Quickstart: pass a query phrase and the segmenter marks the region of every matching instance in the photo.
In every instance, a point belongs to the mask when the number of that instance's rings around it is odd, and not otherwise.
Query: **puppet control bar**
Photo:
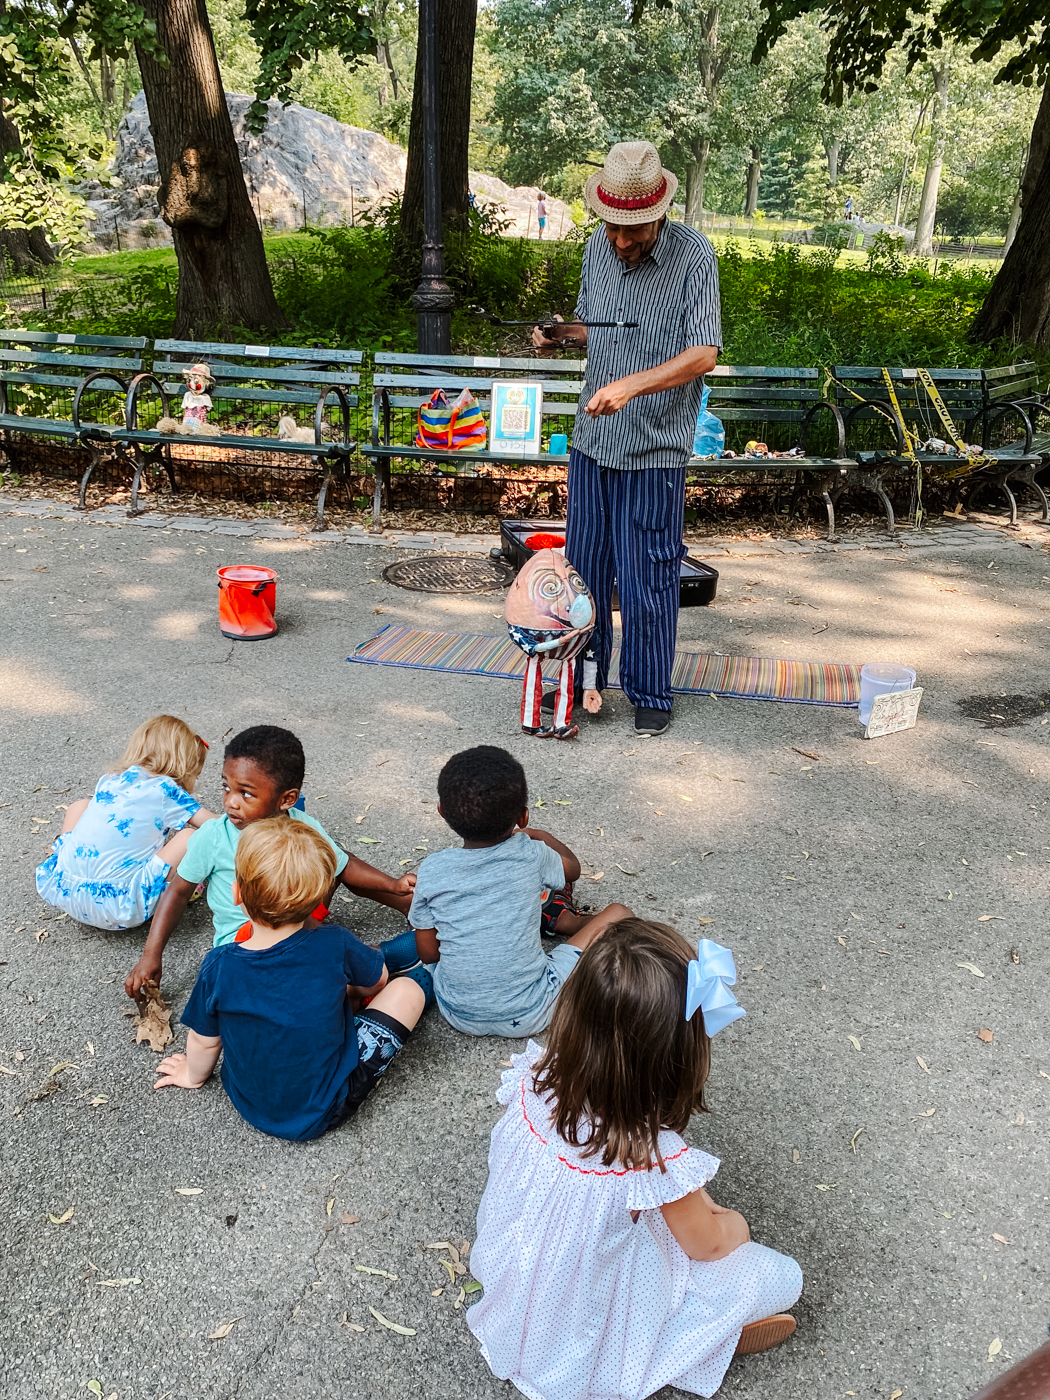
[[[479,306],[471,307],[473,314],[493,324],[506,327],[513,326],[536,326],[549,338],[551,330],[556,326],[578,325],[587,328],[608,328],[631,329],[638,328],[639,323],[622,321],[608,322],[586,322],[573,319],[565,321],[558,321],[553,317],[538,319],[504,319],[496,316]]]

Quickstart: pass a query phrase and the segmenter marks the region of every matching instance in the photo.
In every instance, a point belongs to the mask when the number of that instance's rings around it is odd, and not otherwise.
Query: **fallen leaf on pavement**
[[[75,1207],[70,1207],[64,1213],[59,1216],[49,1213],[49,1221],[54,1224],[60,1225],[69,1223],[73,1216]]]
[[[346,1327],[350,1330],[363,1333],[366,1329],[361,1325],[354,1323],[349,1320],[348,1314],[344,1312],[340,1325]]]
[[[108,1287],[120,1287],[128,1285],[141,1285],[142,1279],[135,1277],[126,1277],[101,1280],[99,1282],[99,1286]]]
[[[694,800],[691,796],[684,795],[682,794],[678,794],[679,800],[690,803]]]
[[[239,1320],[243,1320],[243,1314],[219,1325],[213,1332],[208,1334],[208,1340],[221,1340],[226,1338],[230,1333],[235,1325]]]
[[[1044,1071],[1038,1071],[1038,1076],[1046,1079],[1050,1079],[1050,1074]]]
[[[355,820],[355,824],[361,824],[364,820],[367,813],[373,804],[369,803],[364,810]]]
[[[100,1095],[96,1095],[89,1101],[89,1106],[96,1107],[108,1102],[108,1096]]]
[[[990,1343],[988,1347],[988,1359],[991,1360],[1002,1350],[1002,1343],[1000,1338],[996,1336]]]
[[[35,930],[33,937],[38,943],[42,942],[49,937],[47,929],[42,928]]]
[[[440,1287],[431,1291],[431,1297],[439,1297],[443,1295],[444,1291],[444,1287]]]
[[[860,1136],[865,1130],[863,1126],[856,1131],[856,1132],[850,1140],[850,1146],[855,1156],[857,1152],[857,1142]]]
[[[465,1299],[465,1288],[461,1288],[454,1304],[453,1303],[454,1310],[460,1310]]]
[[[335,1202],[335,1198],[330,1198],[326,1204],[326,1215],[330,1219]]]
[[[447,1241],[439,1241],[437,1242],[424,1243],[423,1248],[427,1250],[434,1249],[439,1249],[448,1250],[451,1244]]]
[[[989,1028],[981,1028],[978,1032],[978,1037],[984,1044],[992,1043],[994,1039],[994,1034]]]
[[[103,1393],[101,1383],[96,1379],[92,1379],[85,1382],[85,1387],[92,1393],[101,1399]]]
[[[837,1188],[838,1183],[834,1183],[832,1184],[816,1184],[815,1189],[822,1191],[829,1191]]]
[[[698,923],[705,925],[714,923],[716,920],[712,917],[702,917],[698,918]]]
[[[390,1320],[373,1307],[369,1306],[369,1311],[371,1314],[380,1325],[398,1334],[406,1336],[412,1336],[416,1335],[416,1329],[405,1327]]]
[[[160,1052],[175,1039],[170,1027],[171,1007],[164,999],[158,985],[147,981],[142,988],[142,993],[145,999],[145,1006],[134,1019],[133,1024],[136,1028],[136,1043],[147,1041],[153,1051]]]
[[[455,1282],[456,1274],[451,1260],[441,1258],[438,1262],[445,1268],[448,1274],[450,1284]]]
[[[843,936],[839,935],[837,938],[838,943],[844,948],[846,948],[847,944],[846,940]]]
[[[995,1240],[1004,1245],[1008,1245],[1012,1242],[998,1233],[993,1233],[991,1237]]]
[[[792,1148],[792,1162],[796,1164],[800,1163],[800,1151],[796,1148]]]
[[[1019,1111],[1011,1121],[1011,1126],[1023,1126],[1025,1122],[1025,1118],[1023,1112]]]
[[[72,1062],[60,1062],[52,1067],[47,1078],[54,1078],[59,1074],[70,1068],[79,1068],[78,1065]]]
[[[998,916],[986,914],[978,917],[977,922],[986,922],[995,920],[1006,921],[1005,916]]]
[[[853,1047],[859,1052],[862,1048],[860,1039],[853,1035],[849,1035],[848,1038]]]
[[[916,1116],[918,1117],[923,1118],[932,1118],[936,1112],[936,1108],[933,1107]]]
[[[204,1193],[204,1188],[194,1187],[185,1187],[181,1188],[174,1188],[175,1193],[184,1196],[197,1196]]]
[[[13,1070],[5,1066],[0,1065],[0,1073],[7,1074],[7,1075],[16,1076],[16,1071]]]
[[[479,1281],[471,1279],[463,1287],[463,1291],[468,1295],[481,1291],[482,1285]]]
[[[381,1277],[391,1281],[399,1281],[399,1276],[379,1268],[371,1267],[359,1264],[354,1265],[356,1271]]]
[[[637,872],[632,872],[628,870],[624,867],[616,863],[618,868],[625,874],[632,877],[636,877]]]
[[[903,1389],[896,1389],[890,1394],[889,1400],[899,1400],[903,1395]]]
[[[927,1064],[921,1056],[916,1056],[917,1063],[922,1070],[928,1074],[932,1074]]]
[[[974,975],[980,978],[984,978],[985,974],[977,967],[973,964],[968,962],[958,962],[956,966],[963,969],[968,970]]]
[[[360,1222],[360,1217],[345,1211],[344,1212],[339,1222],[344,1225],[352,1225]]]
[[[359,844],[380,844],[381,842],[379,838],[361,837],[356,839]]]

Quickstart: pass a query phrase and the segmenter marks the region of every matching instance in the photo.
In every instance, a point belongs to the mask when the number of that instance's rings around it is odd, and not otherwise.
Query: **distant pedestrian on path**
[[[631,918],[615,924],[586,950],[558,999],[545,1050],[532,1041],[504,1075],[497,1097],[507,1108],[491,1135],[488,1182],[480,1205],[471,1268],[485,1292],[466,1317],[494,1374],[535,1400],[608,1400],[612,1397],[646,1397],[666,1386],[705,1396],[714,1396],[734,1355],[765,1350],[792,1334],[796,1322],[785,1312],[801,1294],[802,1274],[795,1260],[752,1241],[744,1216],[716,1204],[705,1191],[720,1162],[681,1138],[693,1112],[702,1112],[710,1061],[710,1034],[743,1015],[729,987],[736,975],[729,950],[702,939],[698,957],[682,937],[667,926]]]
[[[547,220],[546,194],[541,190],[538,194],[537,207],[537,213],[539,237],[542,241]]]
[[[671,677],[677,629],[686,472],[702,397],[703,375],[714,367],[722,343],[717,258],[703,233],[666,217],[677,187],[677,177],[662,168],[654,145],[637,141],[613,146],[602,169],[588,180],[584,198],[604,224],[586,243],[576,315],[581,321],[634,322],[637,328],[588,329],[572,321],[532,335],[540,355],[564,346],[587,347],[587,364],[569,463],[566,555],[593,593],[597,611],[594,645],[598,691],[606,687],[613,639],[611,593],[616,579],[623,627],[619,681],[635,709],[635,732],[652,737],[668,729],[672,707]]]

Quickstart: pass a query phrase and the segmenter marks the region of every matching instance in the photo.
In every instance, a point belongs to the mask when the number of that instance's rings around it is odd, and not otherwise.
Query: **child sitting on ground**
[[[137,927],[151,917],[177,864],[185,854],[191,830],[214,817],[192,794],[209,746],[179,718],[161,714],[141,724],[132,735],[115,771],[101,776],[92,797],[77,800],[69,806],[51,854],[36,870],[36,886],[41,898],[81,922],[106,931]]]
[[[232,897],[236,850],[241,833],[254,821],[279,816],[309,825],[329,842],[335,855],[334,879],[355,894],[363,895],[405,913],[409,909],[415,875],[392,878],[338,848],[314,817],[293,808],[299,797],[306,768],[302,742],[287,729],[260,724],[239,733],[226,746],[222,775],[224,816],[194,835],[156,910],[142,955],[124,983],[127,994],[137,999],[145,982],[160,983],[163,950],[198,883],[208,880],[208,903],[213,916],[215,947],[234,940],[244,920]],[[319,915],[324,918],[334,887],[325,892]]]
[[[488,1181],[480,1206],[471,1269],[484,1288],[484,1298],[466,1313],[492,1372],[536,1400],[586,1400],[647,1396],[668,1386],[709,1397],[717,1390],[734,1354],[766,1350],[794,1332],[794,1318],[782,1312],[799,1298],[803,1278],[795,1260],[753,1242],[743,1215],[715,1204],[704,1189],[720,1163],[679,1136],[704,1102],[712,1033],[742,1014],[726,984],[736,980],[730,952],[704,939],[699,960],[682,937],[664,925],[630,918],[612,927],[584,953],[556,1007],[546,1050],[532,1042],[504,1075],[497,1099],[508,1107],[491,1134]]]
[[[438,775],[439,812],[464,844],[428,855],[421,864],[408,919],[415,930],[414,948],[402,950],[397,946],[410,935],[383,945],[391,971],[418,958],[433,967],[435,994],[440,1011],[454,1028],[468,1034],[519,1037],[542,1031],[549,1023],[561,987],[572,972],[582,951],[616,921],[632,912],[618,903],[591,918],[582,918],[556,900],[551,911],[557,931],[573,935],[548,954],[541,944],[541,908],[551,895],[580,877],[580,861],[552,834],[529,827],[527,781],[521,764],[504,749],[481,746],[453,755]]]
[[[170,1055],[161,1062],[155,1087],[201,1088],[223,1052],[222,1082],[235,1107],[250,1124],[271,1135],[297,1141],[315,1138],[355,1113],[404,1045],[433,993],[430,974],[420,966],[389,984],[382,955],[341,926],[304,927],[310,912],[331,888],[338,862],[329,838],[305,822],[273,817],[252,823],[238,842],[231,899],[249,915],[242,939],[217,946],[207,953],[181,1021],[189,1027],[186,1053]],[[355,1016],[353,1007],[367,1001],[368,1007]]]

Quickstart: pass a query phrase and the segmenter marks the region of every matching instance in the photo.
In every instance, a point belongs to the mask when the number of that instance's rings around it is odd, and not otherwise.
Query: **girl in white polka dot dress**
[[[744,1014],[728,986],[736,980],[731,952],[703,939],[696,959],[685,939],[666,926],[629,918],[614,925],[583,954],[557,1001],[546,1051],[532,1041],[505,1074],[497,1097],[508,1109],[492,1132],[488,1172],[470,1264],[485,1293],[466,1315],[491,1370],[534,1400],[641,1400],[668,1384],[706,1397],[715,1394],[734,1354],[764,1350],[793,1333],[795,1320],[784,1312],[799,1298],[803,1278],[795,1260],[753,1242],[743,1215],[716,1205],[704,1188],[718,1169],[719,1161],[681,1139],[693,1111],[704,1111],[703,1089],[710,1067],[710,1035]]]

